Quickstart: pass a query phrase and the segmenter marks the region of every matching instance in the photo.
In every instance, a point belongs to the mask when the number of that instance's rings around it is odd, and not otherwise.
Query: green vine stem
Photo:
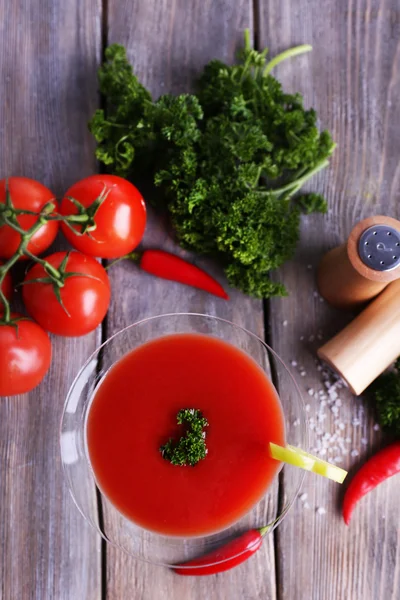
[[[10,304],[6,298],[2,290],[2,286],[7,273],[11,268],[24,254],[38,262],[42,260],[27,251],[27,247],[30,241],[35,234],[48,220],[48,215],[54,211],[57,206],[53,203],[47,203],[38,217],[38,220],[33,224],[31,228],[25,231],[21,229],[14,214],[8,214],[6,218],[4,218],[4,224],[9,226],[20,234],[21,240],[17,250],[13,256],[0,267],[0,299],[4,308],[4,313],[1,319],[3,323],[9,323],[11,318],[11,313]]]
[[[43,266],[48,276],[48,282],[53,284],[57,296],[62,305],[59,290],[64,284],[66,278],[70,276],[78,276],[83,274],[77,273],[65,273],[66,262],[58,269],[54,267],[44,259],[37,256],[28,249],[29,242],[38,230],[49,221],[57,221],[62,222],[72,229],[76,235],[90,235],[90,231],[96,229],[95,216],[102,203],[106,200],[114,186],[110,188],[104,187],[102,191],[89,207],[85,207],[73,198],[68,197],[78,210],[77,214],[61,215],[54,212],[57,207],[55,202],[50,202],[45,205],[40,213],[22,209],[18,209],[13,206],[10,192],[6,181],[6,200],[4,204],[0,204],[0,226],[8,226],[20,235],[20,243],[14,255],[0,266],[0,303],[4,308],[4,312],[0,316],[0,324],[8,324],[12,322],[10,304],[2,290],[2,285],[7,274],[12,267],[23,255]],[[20,226],[17,217],[21,215],[29,215],[39,217],[29,230],[25,230]],[[81,225],[81,231],[76,230],[73,225]]]

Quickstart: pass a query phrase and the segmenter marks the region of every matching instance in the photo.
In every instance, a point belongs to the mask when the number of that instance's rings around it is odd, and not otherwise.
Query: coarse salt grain
[[[304,506],[305,509],[309,509],[310,507],[309,503],[307,502],[305,502],[303,506]]]
[[[359,455],[359,451],[355,449],[354,448],[351,452],[351,456],[354,457],[360,456]]]
[[[325,508],[322,507],[318,507],[316,510],[317,514],[321,515],[325,515],[326,513],[326,512]]]
[[[307,499],[308,495],[307,493],[302,493],[299,497],[299,499],[303,502]]]
[[[313,396],[314,394],[314,389],[312,388],[310,388],[307,390],[308,394],[308,395]]]
[[[291,366],[296,367],[297,365],[297,361],[293,360],[291,362]]]
[[[380,429],[380,428],[379,424],[375,424],[373,428],[374,431],[379,431]]]
[[[288,321],[286,320],[285,319],[282,323],[282,324],[285,328],[288,324]]]
[[[306,377],[306,371],[300,371],[300,376],[304,377],[305,375]]]
[[[368,444],[368,439],[366,438],[361,438],[361,444],[366,445]]]
[[[305,407],[305,409],[308,413],[310,410],[310,404],[306,404]]]
[[[312,265],[310,264],[308,264],[307,267],[308,270],[312,270]]]

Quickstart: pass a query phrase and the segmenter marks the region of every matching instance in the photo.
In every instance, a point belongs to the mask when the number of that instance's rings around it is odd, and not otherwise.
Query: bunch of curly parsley
[[[299,94],[286,94],[277,80],[269,74],[271,69],[282,60],[311,48],[307,46],[290,49],[267,63],[266,58],[267,50],[260,53],[252,49],[246,32],[244,49],[240,52],[240,63],[232,67],[216,60],[209,62],[200,78],[196,95],[165,95],[153,102],[149,92],[142,86],[134,74],[122,46],[112,45],[106,51],[106,60],[99,72],[100,91],[105,96],[107,111],[97,110],[89,125],[98,143],[96,155],[114,174],[129,178],[147,173],[161,189],[180,244],[198,253],[212,255],[220,260],[231,285],[252,296],[264,298],[286,294],[284,286],[271,280],[268,274],[292,256],[299,236],[300,212],[326,211],[326,201],[318,194],[297,195],[301,188],[312,175],[325,167],[335,146],[328,131],[319,132],[316,124],[317,116],[314,110],[305,110]]]

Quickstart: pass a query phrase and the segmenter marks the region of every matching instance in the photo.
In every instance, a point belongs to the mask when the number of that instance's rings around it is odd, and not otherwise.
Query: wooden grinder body
[[[344,380],[354,394],[359,395],[388,367],[400,356],[400,278],[388,285],[384,291],[372,302],[344,329],[318,350],[318,356],[333,368]]]
[[[356,309],[375,297],[391,282],[400,278],[400,267],[387,271],[377,271],[364,264],[359,256],[358,245],[362,233],[375,225],[388,225],[400,232],[400,221],[390,217],[380,216],[375,216],[363,220],[354,227],[346,243],[329,251],[322,259],[318,268],[317,283],[320,294],[332,306],[343,309]]]

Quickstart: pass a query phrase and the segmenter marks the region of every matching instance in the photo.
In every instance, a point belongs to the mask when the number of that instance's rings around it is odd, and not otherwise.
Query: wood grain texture
[[[327,216],[311,216],[303,220],[302,239],[295,259],[280,270],[279,277],[289,289],[290,297],[271,302],[270,334],[273,346],[285,361],[294,359],[304,367],[305,376],[298,378],[310,408],[310,415],[314,416],[320,402],[307,395],[307,387],[319,391],[323,386],[314,361],[315,351],[321,343],[318,338],[330,336],[341,329],[347,317],[321,303],[315,291],[315,269],[307,269],[308,264],[315,268],[324,251],[345,241],[357,220],[377,213],[399,218],[400,139],[399,134],[400,84],[400,12],[397,0],[352,0],[343,3],[312,0],[265,2],[259,1],[259,45],[269,47],[272,54],[299,43],[310,43],[315,47],[312,54],[294,59],[276,69],[275,74],[290,91],[299,91],[304,94],[306,104],[316,107],[323,126],[331,130],[338,146],[330,168],[310,183],[310,189],[325,193],[331,208]],[[308,508],[300,501],[278,530],[278,597],[284,600],[360,600],[394,600],[400,597],[400,536],[398,524],[398,499],[400,492],[400,480],[394,477],[361,502],[348,529],[340,517],[341,490],[337,486],[322,479],[309,477],[305,486]],[[352,439],[349,448],[359,452],[360,457],[345,456],[342,467],[355,467],[378,447],[381,435],[373,431],[373,411],[367,401],[356,399],[349,393],[341,392],[340,421],[346,425],[342,437]],[[328,408],[323,430],[333,433],[336,428],[334,415]],[[282,335],[282,320],[288,320],[286,335]],[[316,514],[317,507],[326,508],[325,516]]]
[[[100,548],[99,539],[84,521],[73,504],[63,479],[59,451],[59,426],[63,404],[69,386],[84,360],[95,347],[98,335],[94,333],[81,339],[53,338],[53,360],[50,372],[42,384],[27,396],[0,398],[0,600],[95,600],[101,598]],[[93,143],[86,127],[87,119],[98,103],[95,69],[100,57],[100,6],[97,0],[60,2],[17,0],[11,3],[0,0],[0,177],[22,175],[40,180],[59,196],[76,180],[93,172],[96,166],[93,156]]]
[[[235,49],[241,42],[244,28],[252,25],[252,4],[248,0],[195,2],[161,0],[110,0],[108,9],[109,23],[108,34],[109,42],[119,42],[126,46],[136,72],[155,97],[164,92],[184,92],[191,88],[194,78],[208,60],[218,57],[233,62]],[[194,600],[228,598],[232,600],[272,599],[276,597],[273,537],[269,536],[255,557],[246,564],[230,572],[206,578],[193,578],[179,577],[167,569],[136,561],[111,548],[107,547],[107,600],[118,600],[134,596],[136,600]],[[113,289],[124,290],[123,297],[114,295],[107,327],[108,335],[126,325],[144,317],[162,313],[183,311],[207,313],[232,320],[263,336],[263,313],[261,304],[233,291],[229,303],[193,289],[157,279],[139,272],[132,264],[120,264],[111,272]],[[174,245],[166,225],[152,214],[143,243],[148,247],[161,247],[190,258]],[[276,511],[277,489],[275,485],[273,506],[261,506],[260,510],[272,514]],[[219,277],[220,273],[212,265],[194,258],[197,262]]]

